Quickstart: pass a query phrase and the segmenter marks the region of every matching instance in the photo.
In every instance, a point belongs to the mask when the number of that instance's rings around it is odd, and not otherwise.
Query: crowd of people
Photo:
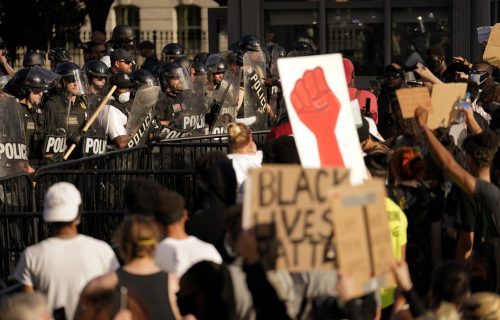
[[[187,210],[184,197],[149,179],[132,179],[125,188],[124,218],[110,244],[79,234],[81,194],[71,183],[60,182],[51,186],[45,196],[43,219],[53,227],[54,236],[25,249],[14,274],[25,292],[4,297],[0,303],[0,319],[245,319],[394,319],[423,317],[473,320],[500,319],[500,184],[500,154],[498,150],[500,100],[497,67],[484,60],[471,62],[460,56],[447,65],[445,50],[437,45],[427,49],[425,63],[402,67],[394,62],[386,67],[377,87],[366,90],[357,87],[354,64],[348,59],[343,60],[350,99],[358,101],[362,118],[357,131],[366,166],[372,176],[386,180],[386,205],[393,255],[392,270],[398,286],[368,290],[361,298],[354,294],[353,279],[348,270],[320,272],[265,271],[259,261],[258,241],[252,231],[242,230],[242,202],[248,170],[267,164],[301,164],[280,86],[276,65],[278,58],[317,55],[313,43],[299,41],[289,53],[275,43],[267,47],[254,36],[244,36],[225,53],[200,53],[190,61],[179,44],[167,44],[159,61],[150,42],[138,45],[146,62],[139,69],[134,62],[134,34],[129,26],[117,26],[109,43],[97,36],[86,48],[86,62],[81,70],[61,47],[49,50],[52,71],[44,68],[43,54],[32,52],[25,55],[22,68],[16,72],[2,59],[0,69],[6,76],[1,98],[19,108],[29,163],[24,169],[32,173],[41,165],[60,161],[67,148],[48,148],[47,139],[63,139],[65,145],[86,145],[85,138],[108,142],[102,152],[166,138],[171,132],[183,134],[212,134],[218,126],[227,132],[232,153],[209,152],[196,160],[201,190],[194,207]],[[395,92],[400,88],[425,87],[432,91],[433,85],[452,82],[465,83],[471,108],[456,108],[448,126],[434,130],[427,127],[428,109],[418,108],[413,118],[404,118]],[[252,130],[271,129],[261,151],[252,140]],[[93,123],[88,123],[100,104],[106,105]],[[80,147],[72,156],[81,158],[89,152]]]

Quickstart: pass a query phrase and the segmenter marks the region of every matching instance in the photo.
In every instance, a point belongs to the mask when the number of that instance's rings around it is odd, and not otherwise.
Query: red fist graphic
[[[344,167],[342,156],[337,141],[335,134],[335,129],[340,110],[340,103],[328,86],[326,82],[322,68],[318,67],[313,70],[309,70],[305,72],[302,78],[297,81],[291,95],[291,102],[300,119],[315,135],[317,140],[321,165]]]

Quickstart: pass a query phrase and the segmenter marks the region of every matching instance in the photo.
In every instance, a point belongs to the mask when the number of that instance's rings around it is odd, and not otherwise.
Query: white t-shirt
[[[88,282],[94,278],[117,269],[119,264],[111,247],[103,241],[84,235],[78,235],[72,239],[49,238],[35,245],[30,246],[24,251],[18,264],[14,276],[24,285],[31,286],[37,291],[43,292],[48,297],[48,306],[51,310],[65,307],[66,319],[72,319],[78,302],[81,291]]]
[[[126,135],[125,127],[128,119],[126,115],[117,108],[111,105],[106,105],[104,109],[99,113],[98,120],[100,126],[106,130],[109,137],[112,140],[121,135]]]
[[[205,242],[193,236],[189,236],[188,238],[180,240],[179,239],[167,238],[160,242],[156,249],[156,262],[164,272],[175,273],[181,276],[193,265],[201,261],[210,261],[218,264],[222,263],[222,259],[220,255],[213,245]]]
[[[229,154],[227,158],[232,159],[232,164],[235,171],[238,185],[238,190],[247,178],[248,170],[251,168],[259,168],[262,164],[263,154],[261,150],[259,150],[254,154]]]

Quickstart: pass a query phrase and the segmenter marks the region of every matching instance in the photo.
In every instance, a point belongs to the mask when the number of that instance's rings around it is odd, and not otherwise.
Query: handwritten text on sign
[[[324,169],[304,169],[299,166],[288,166],[267,166],[257,169],[251,170],[249,179],[246,186],[248,194],[245,195],[244,214],[248,223],[245,227],[254,227],[259,245],[259,249],[264,265],[268,269],[273,269],[294,271],[323,270],[333,268],[333,231],[332,214],[329,201],[329,191],[331,187],[349,183],[349,174],[347,170],[330,168]]]

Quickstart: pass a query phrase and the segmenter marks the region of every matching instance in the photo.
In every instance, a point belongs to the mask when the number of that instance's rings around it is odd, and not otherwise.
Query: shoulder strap
[[[123,113],[127,118],[128,120],[129,114],[127,110],[124,105],[114,100],[109,100],[109,104],[113,106]]]

